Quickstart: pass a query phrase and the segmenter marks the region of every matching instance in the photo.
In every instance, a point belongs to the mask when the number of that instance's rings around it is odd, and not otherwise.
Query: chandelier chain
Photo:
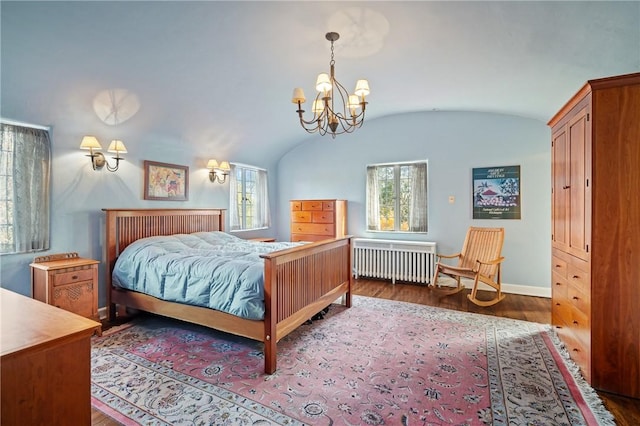
[[[335,65],[334,54],[334,43],[335,42],[331,41],[331,56],[330,65]]]

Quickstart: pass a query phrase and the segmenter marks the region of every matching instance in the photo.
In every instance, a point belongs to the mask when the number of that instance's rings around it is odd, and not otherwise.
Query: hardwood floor
[[[491,307],[483,308],[471,303],[466,296],[467,292],[462,292],[455,295],[443,297],[436,292],[430,290],[424,286],[408,284],[392,284],[386,281],[360,279],[355,281],[354,294],[393,300],[403,301],[461,311],[478,313],[547,324],[551,323],[551,300],[547,298],[525,296],[509,294],[503,301]],[[628,398],[602,392],[598,392],[606,407],[615,417],[617,425],[630,426],[640,425],[640,400]],[[94,409],[92,419],[92,426],[111,426],[121,424],[116,421]]]

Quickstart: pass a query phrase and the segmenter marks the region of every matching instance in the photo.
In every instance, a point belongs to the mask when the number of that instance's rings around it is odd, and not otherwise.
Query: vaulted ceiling
[[[68,135],[110,131],[128,139],[132,150],[136,141],[178,141],[196,152],[215,151],[226,157],[254,162],[273,161],[308,137],[299,124],[291,99],[292,88],[300,86],[312,98],[316,74],[329,71],[330,46],[324,35],[329,30],[342,34],[335,46],[336,78],[351,91],[357,78],[368,78],[371,88],[367,120],[410,111],[486,111],[530,117],[546,122],[587,79],[640,71],[640,2],[328,2],[220,2],[216,1],[60,2],[0,2],[1,23],[1,115],[6,118],[50,125]]]

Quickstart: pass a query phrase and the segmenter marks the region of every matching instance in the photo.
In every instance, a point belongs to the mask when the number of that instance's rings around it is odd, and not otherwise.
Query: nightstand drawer
[[[53,291],[53,299],[51,304],[57,307],[77,314],[86,317],[94,317],[95,313],[93,309],[94,286],[92,280],[82,282],[58,286]]]
[[[68,272],[62,272],[53,274],[53,285],[56,286],[75,283],[83,281],[92,281],[94,272],[93,268],[88,269],[75,270]]]

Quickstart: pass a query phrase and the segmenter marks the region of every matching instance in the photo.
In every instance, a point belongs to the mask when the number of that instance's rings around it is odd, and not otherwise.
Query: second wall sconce
[[[120,160],[124,160],[124,158],[120,157],[120,154],[127,154],[127,148],[121,140],[112,140],[107,151],[111,153],[115,153],[115,157],[111,157],[116,160],[115,166],[111,166],[107,161],[103,153],[99,152],[95,152],[103,149],[96,137],[88,135],[90,136],[84,136],[81,143],[80,149],[90,150],[90,155],[86,155],[91,158],[93,170],[99,170],[106,166],[107,171],[114,172],[118,170]]]
[[[215,182],[216,180],[221,184],[225,184],[226,178],[230,173],[230,166],[228,161],[222,161],[219,165],[216,159],[210,159],[207,164],[207,169],[209,169],[209,178],[211,182]]]

